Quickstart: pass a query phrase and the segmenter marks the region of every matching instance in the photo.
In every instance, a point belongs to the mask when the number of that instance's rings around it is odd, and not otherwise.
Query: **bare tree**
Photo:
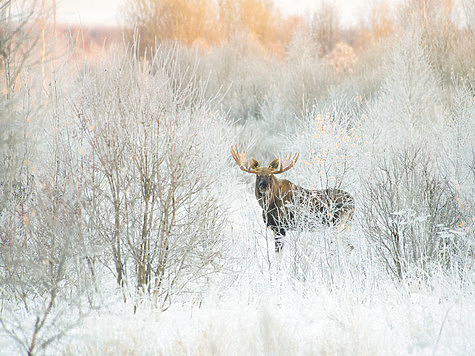
[[[20,348],[29,355],[46,350],[52,342],[62,337],[69,328],[77,324],[80,319],[79,310],[81,285],[75,283],[77,279],[76,257],[82,255],[79,240],[81,234],[78,206],[67,190],[71,187],[63,181],[58,183],[45,177],[40,187],[31,191],[23,191],[24,196],[13,195],[10,201],[10,208],[2,213],[0,252],[1,279],[2,289],[2,308],[0,314],[0,323],[4,332],[10,335]]]
[[[31,153],[24,150],[22,140],[26,139],[19,131],[1,146],[0,155],[2,165],[0,186],[1,196],[0,227],[0,283],[1,287],[0,332],[5,333],[11,337],[24,353],[31,354],[46,350],[80,320],[80,311],[81,299],[85,290],[82,275],[81,261],[84,255],[83,232],[81,224],[81,205],[77,198],[73,175],[66,175],[61,162],[66,160],[55,147],[51,164],[42,165],[32,174],[26,159],[31,159]],[[16,132],[10,128],[5,133]]]
[[[312,28],[313,37],[319,47],[320,56],[323,57],[332,51],[340,36],[339,19],[336,8],[327,3],[323,3],[318,12],[314,15],[311,26]]]
[[[46,32],[48,32],[47,24],[47,20],[51,13],[50,9],[46,7],[44,3],[40,4],[37,2],[29,0],[5,0],[0,6],[0,71],[2,78],[2,84],[6,87],[3,91],[7,98],[11,98],[12,94],[15,90],[20,74],[24,72],[26,68],[43,63],[50,57],[50,53],[46,45]]]
[[[432,160],[420,147],[408,147],[400,152],[396,152],[392,158],[382,161],[378,169],[364,185],[362,224],[363,230],[390,272],[401,279],[414,272],[429,273],[435,265],[447,268],[462,262],[467,248],[455,232],[463,219],[457,204],[455,191],[449,180],[437,171]]]
[[[91,70],[83,79],[84,88],[74,108],[82,134],[89,146],[90,181],[94,182],[95,192],[87,216],[95,221],[96,232],[109,244],[119,286],[134,284],[139,295],[154,295],[156,303],[164,308],[171,302],[172,296],[189,284],[206,277],[208,273],[218,270],[224,212],[211,188],[221,176],[212,170],[213,158],[206,156],[206,126],[209,119],[208,103],[199,95],[205,91],[189,73],[176,70],[175,51],[159,49],[150,57],[142,60],[130,54],[115,62],[105,75]]]
[[[63,163],[66,159],[59,150],[59,146],[53,144],[51,159],[39,162],[38,130],[34,119],[39,117],[38,93],[31,84],[28,77],[45,78],[45,66],[40,66],[49,56],[45,40],[47,13],[43,4],[32,1],[5,1],[0,6],[0,71],[1,75],[0,132],[0,333],[8,335],[14,342],[11,351],[16,344],[21,352],[31,355],[46,351],[80,320],[80,308],[85,290],[82,265],[83,252],[80,202],[74,188],[74,177],[65,175]]]

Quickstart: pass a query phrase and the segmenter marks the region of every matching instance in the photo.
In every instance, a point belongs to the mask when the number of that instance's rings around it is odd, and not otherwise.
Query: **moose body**
[[[275,159],[266,167],[261,167],[256,159],[251,159],[250,165],[247,164],[247,155],[243,151],[239,152],[236,147],[231,150],[232,155],[242,170],[256,174],[255,193],[256,198],[262,209],[263,218],[266,226],[272,229],[275,235],[275,252],[281,252],[283,247],[282,239],[286,234],[286,230],[307,230],[320,225],[332,226],[343,225],[352,219],[354,211],[354,201],[351,195],[343,190],[337,189],[312,190],[301,187],[285,179],[279,179],[274,175],[282,173],[294,166],[298,159],[298,155],[289,156],[290,163],[284,169],[282,160]]]

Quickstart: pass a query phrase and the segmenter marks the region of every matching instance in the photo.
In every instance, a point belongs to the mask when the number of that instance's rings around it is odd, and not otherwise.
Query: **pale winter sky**
[[[78,23],[88,25],[96,25],[101,24],[108,25],[121,23],[122,17],[121,9],[126,0],[57,0],[57,17],[59,22],[65,22]],[[340,17],[342,24],[350,24],[363,14],[368,13],[369,9],[368,3],[372,3],[377,0],[326,0],[328,3],[333,4],[339,8],[341,12]],[[322,0],[273,0],[284,13],[291,14],[309,15],[318,7]],[[400,0],[391,0],[391,2],[400,2]]]

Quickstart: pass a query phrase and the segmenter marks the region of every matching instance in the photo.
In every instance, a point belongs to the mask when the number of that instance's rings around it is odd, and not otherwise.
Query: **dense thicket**
[[[148,307],[164,310],[177,305],[210,303],[231,299],[245,289],[250,304],[277,279],[282,283],[276,290],[300,293],[303,299],[323,287],[331,294],[346,289],[359,296],[357,300],[372,300],[372,292],[393,281],[400,288],[425,284],[451,286],[458,296],[473,296],[475,220],[475,52],[473,4],[462,1],[457,8],[446,1],[412,2],[400,8],[375,7],[369,20],[354,29],[342,29],[336,10],[325,4],[311,20],[283,18],[268,1],[184,1],[142,0],[130,2],[127,20],[137,25],[131,42],[82,59],[80,55],[53,56],[56,44],[45,41],[47,13],[31,6],[21,19],[10,9],[11,2],[0,5],[0,98],[0,307],[1,345],[12,339],[20,352],[30,354],[63,347],[58,341],[93,311],[104,313],[107,306],[123,303],[136,311]],[[283,263],[278,268],[272,253],[272,237],[261,221],[253,196],[251,178],[231,164],[229,149],[233,143],[244,144],[249,153],[263,162],[292,151],[300,151],[300,163],[286,175],[307,188],[342,187],[356,197],[357,213],[345,245],[331,229],[289,234]],[[441,334],[433,343],[436,351]]]

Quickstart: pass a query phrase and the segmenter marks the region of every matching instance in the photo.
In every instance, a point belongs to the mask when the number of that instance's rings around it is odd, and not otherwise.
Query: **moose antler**
[[[280,161],[280,169],[273,171],[273,174],[279,174],[284,172],[288,170],[294,166],[298,160],[299,158],[299,153],[297,153],[292,156],[292,154],[288,154],[290,155],[284,160],[287,162],[291,161],[290,162],[284,169],[283,164],[282,158]]]
[[[244,152],[243,145],[241,145],[240,150],[240,152],[236,143],[235,147],[231,147],[231,154],[233,158],[239,166],[241,170],[242,170],[249,173],[257,173],[257,170],[251,169],[249,165],[248,160],[247,154],[248,153]]]

